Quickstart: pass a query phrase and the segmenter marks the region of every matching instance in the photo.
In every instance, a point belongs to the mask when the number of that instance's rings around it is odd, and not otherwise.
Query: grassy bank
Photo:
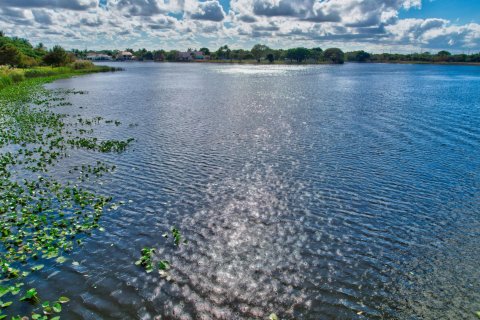
[[[58,180],[49,173],[54,166],[61,165],[72,149],[85,149],[91,152],[124,152],[132,140],[101,140],[96,137],[92,124],[105,126],[118,125],[99,117],[88,119],[72,119],[69,123],[65,120],[68,116],[54,111],[55,107],[70,106],[66,96],[73,94],[87,94],[86,92],[69,90],[46,90],[43,85],[56,79],[108,69],[100,68],[75,70],[71,67],[59,68],[8,69],[6,77],[14,79],[14,84],[5,86],[0,93],[0,319],[21,319],[24,315],[31,319],[58,319],[70,298],[61,296],[62,292],[52,292],[35,288],[35,278],[46,276],[57,264],[70,263],[68,255],[83,244],[84,239],[100,228],[100,219],[104,211],[116,207],[111,197],[90,190],[84,186],[86,182],[94,183],[103,175],[115,169],[113,165],[98,161],[94,163],[78,163],[68,168],[71,173],[66,179]]]
[[[21,68],[11,68],[4,66],[0,66],[0,90],[10,85],[24,81],[28,79],[44,77],[69,77],[77,75],[100,72],[116,71],[119,69],[105,66],[97,66],[88,61],[77,61],[67,66],[61,67],[43,67]]]

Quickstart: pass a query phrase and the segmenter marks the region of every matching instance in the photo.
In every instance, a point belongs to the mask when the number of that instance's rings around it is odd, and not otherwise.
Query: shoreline
[[[95,65],[92,67],[81,69],[76,69],[72,67],[45,67],[23,68],[12,68],[0,69],[0,91],[10,87],[32,79],[42,79],[48,82],[64,78],[95,73],[106,72],[113,72],[120,71],[123,69],[107,66]]]
[[[304,66],[313,65],[331,65],[354,64],[405,64],[432,65],[455,66],[480,66],[480,62],[436,62],[414,61],[370,61],[364,62],[346,61],[343,63],[315,62],[303,62],[299,63],[291,62],[284,62],[276,61],[272,63],[266,62],[260,62],[248,60],[241,61],[237,60],[221,60],[199,61],[171,61],[137,60],[123,61],[113,60],[111,61],[97,61],[100,62],[118,62],[122,63],[139,62],[169,63],[182,63],[186,64],[190,63],[199,64],[220,64],[243,65],[256,65],[260,66],[277,65],[286,65],[299,66],[306,65]]]

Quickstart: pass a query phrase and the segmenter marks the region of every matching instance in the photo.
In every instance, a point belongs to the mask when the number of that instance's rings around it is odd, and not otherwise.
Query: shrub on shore
[[[25,74],[23,70],[14,68],[9,68],[4,66],[0,66],[0,89],[2,88],[21,81],[25,80]]]
[[[42,59],[45,64],[55,66],[62,66],[66,65],[75,61],[75,57],[66,52],[62,47],[57,45],[52,48]]]
[[[71,65],[72,68],[76,70],[91,69],[95,68],[95,66],[91,61],[87,60],[76,60],[78,61],[74,61]]]

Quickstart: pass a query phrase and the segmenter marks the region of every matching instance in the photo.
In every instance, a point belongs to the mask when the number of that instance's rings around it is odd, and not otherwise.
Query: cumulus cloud
[[[389,46],[392,50],[410,47],[460,49],[465,48],[480,49],[480,25],[475,23],[459,25],[447,20],[435,18],[423,19],[402,19],[398,16],[402,10],[421,10],[421,0],[230,0],[230,12],[226,13],[219,0],[6,0],[0,0],[0,30],[4,30],[7,34],[29,38],[33,41],[50,44],[59,43],[68,47],[83,47],[119,48],[144,46],[150,48],[181,48],[208,46],[213,48],[225,44],[235,47],[249,47],[258,42],[277,47],[306,46],[336,46],[346,49],[365,49]]]
[[[478,48],[480,45],[480,25],[472,23],[467,25],[455,25],[444,19],[406,19],[398,21],[396,24],[388,27],[388,31],[392,34],[394,42],[406,44],[411,43],[436,48],[447,48],[456,46],[463,48]]]
[[[278,17],[289,17],[301,20],[307,20],[317,22],[343,22],[344,24],[361,25],[374,25],[383,22],[387,22],[393,18],[396,18],[399,10],[402,9],[421,8],[421,0],[365,0],[361,1],[357,0],[231,0],[232,10],[240,15],[253,16]]]
[[[44,10],[38,9],[33,9],[32,12],[34,18],[37,23],[45,25],[50,25],[52,24],[52,20],[50,14]]]
[[[86,10],[95,7],[99,4],[97,0],[0,0],[0,6],[3,7],[26,8],[55,8],[73,10]]]
[[[221,22],[225,17],[225,13],[223,8],[217,0],[212,0],[210,1],[202,2],[198,3],[193,13],[190,13],[190,18],[196,20],[205,20]]]

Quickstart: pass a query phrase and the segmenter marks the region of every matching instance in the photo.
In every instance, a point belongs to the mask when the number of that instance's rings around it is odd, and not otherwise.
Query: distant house
[[[208,60],[209,56],[207,56],[201,51],[194,51],[193,54],[194,60]]]
[[[199,61],[208,60],[210,56],[206,56],[202,51],[195,51],[189,50],[186,52],[179,52],[177,57],[177,61],[185,61],[183,62],[192,61]]]
[[[131,52],[127,51],[122,51],[117,54],[116,59],[121,61],[134,60],[135,58],[135,57]]]
[[[86,57],[87,60],[96,61],[103,61],[112,60],[112,57],[108,55],[104,54],[92,53],[88,53]]]
[[[188,51],[186,52],[179,52],[177,58],[178,61],[185,61],[183,62],[193,61],[192,51]]]

